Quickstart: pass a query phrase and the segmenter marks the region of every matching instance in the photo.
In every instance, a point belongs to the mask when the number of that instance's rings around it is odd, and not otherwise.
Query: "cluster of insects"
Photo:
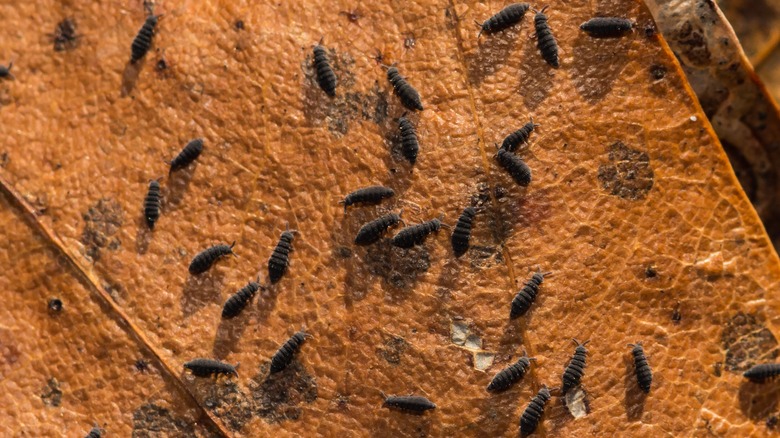
[[[387,66],[386,77],[396,96],[407,111],[398,118],[399,139],[404,158],[414,165],[420,152],[420,144],[414,124],[407,116],[408,112],[423,111],[424,107],[419,93],[400,72],[396,65]],[[521,144],[527,144],[537,125],[531,117],[528,123],[506,136],[495,155],[495,160],[520,187],[531,185],[531,169],[516,153]],[[555,69],[560,65],[558,44],[548,20],[546,7],[535,11],[534,26],[538,49],[543,59]],[[393,246],[404,249],[424,244],[428,237],[446,226],[439,217],[417,224],[406,226],[389,239]],[[531,7],[529,3],[513,3],[478,25],[480,29],[477,38],[503,31],[520,22]],[[374,244],[384,238],[389,229],[403,222],[400,211],[385,214],[363,224],[354,238],[354,244],[363,246]],[[313,65],[317,84],[328,97],[335,97],[340,83],[321,41],[313,47]],[[282,233],[268,261],[268,279],[272,285],[281,280],[288,269],[290,252],[297,231],[288,229]],[[582,24],[580,29],[594,37],[605,38],[620,37],[632,31],[634,23],[628,19],[613,17],[596,17]],[[469,251],[472,228],[481,208],[469,205],[462,212],[451,232],[451,245],[455,256],[460,257]],[[513,320],[526,314],[534,303],[544,279],[552,273],[537,271],[517,293],[510,305],[509,319]],[[489,392],[505,391],[524,377],[536,359],[523,355],[513,364],[497,373],[486,387]],[[520,418],[520,431],[524,436],[533,433],[541,422],[545,407],[553,395],[544,384],[525,409]],[[561,395],[580,385],[585,371],[588,341],[580,343],[575,340],[576,348],[562,376]],[[270,359],[270,374],[278,373],[287,368],[310,335],[301,329],[281,345]],[[206,273],[221,259],[234,254],[235,241],[231,245],[218,244],[205,249],[192,259],[188,269],[191,275],[196,276]],[[238,366],[208,358],[197,358],[182,364],[195,377],[238,376]],[[346,214],[349,207],[364,204],[377,204],[396,195],[391,188],[376,185],[357,189],[340,200]],[[222,309],[222,318],[228,319],[237,317],[263,287],[258,281],[249,281],[246,285],[228,298]],[[160,15],[149,15],[132,42],[130,62],[134,64],[144,58],[151,47]],[[414,413],[422,413],[436,408],[435,404],[424,396],[387,396],[383,394],[383,407]],[[161,215],[161,187],[159,179],[151,181],[143,205],[143,216],[149,229],[153,230]],[[640,343],[631,344],[638,384],[645,393],[649,393],[652,380],[652,373]],[[169,175],[192,164],[203,151],[203,139],[196,139],[189,142],[171,162]],[[760,365],[744,374],[751,380],[764,381],[780,373],[780,365]],[[0,66],[0,78],[12,77],[9,67]],[[87,436],[99,438],[101,431],[96,427]]]

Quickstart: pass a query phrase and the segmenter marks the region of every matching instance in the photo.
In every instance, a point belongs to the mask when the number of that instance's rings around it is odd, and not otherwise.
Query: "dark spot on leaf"
[[[776,415],[770,415],[767,419],[765,424],[768,429],[773,430],[777,427],[778,423],[778,416]]]
[[[261,366],[259,374],[253,378],[249,385],[255,405],[254,409],[259,416],[269,423],[280,423],[287,420],[297,420],[301,414],[300,404],[313,402],[319,397],[315,378],[308,374],[301,363],[294,359],[283,371],[269,375],[270,362],[266,362]]]
[[[133,412],[133,427],[132,438],[171,437],[180,438],[196,436],[195,431],[192,424],[184,419],[175,417],[168,409],[159,406],[152,403],[146,403]]]
[[[394,365],[398,365],[404,352],[408,349],[409,345],[404,339],[398,336],[390,336],[385,341],[382,348],[376,348],[376,354],[388,362]]]
[[[365,259],[365,263],[370,273],[380,277],[396,288],[401,289],[407,288],[416,282],[417,277],[425,273],[430,267],[430,255],[423,245],[408,249],[398,248],[392,245],[390,239],[382,239],[381,241],[368,247]]]
[[[59,382],[58,383],[57,379],[52,377],[48,381],[44,387],[41,394],[41,398],[44,404],[47,406],[59,407],[61,403],[62,393]]]
[[[629,148],[621,142],[617,142],[610,146],[608,154],[609,162],[603,164],[599,167],[598,176],[603,188],[611,194],[625,199],[634,200],[643,199],[653,186],[654,174],[649,162],[649,157],[646,153]]]
[[[721,362],[716,362],[713,366],[713,372],[714,376],[719,377],[722,375],[722,371],[723,363]]]
[[[657,271],[655,267],[656,266],[650,265],[652,266],[648,266],[645,270],[645,274],[646,278],[653,278],[657,277]]]
[[[142,358],[137,360],[136,361],[134,365],[137,371],[142,372],[143,372],[147,371],[149,367],[149,362]]]
[[[105,248],[111,250],[119,248],[121,244],[118,238],[113,237],[124,223],[124,214],[119,203],[112,199],[108,198],[104,198],[99,200],[96,204],[89,208],[87,212],[82,215],[85,222],[84,228],[82,232],[81,241],[85,246],[86,255],[94,262],[99,260],[101,250]]]
[[[352,250],[349,248],[345,246],[338,246],[334,251],[336,255],[340,258],[344,259],[348,258],[352,256]]]
[[[241,20],[236,20],[234,23],[234,28],[237,30],[243,30],[245,27],[245,25],[243,21]]]
[[[237,431],[241,429],[245,423],[251,419],[252,415],[252,401],[239,389],[237,384],[231,380],[224,380],[210,385],[208,393],[204,399],[203,404],[225,423],[231,429]]]
[[[680,309],[680,303],[678,302],[673,310],[671,320],[672,318],[673,323],[678,324],[679,324],[682,318],[682,315]]]
[[[769,329],[759,322],[755,315],[739,312],[725,326],[721,339],[726,352],[725,365],[726,370],[736,373],[743,372],[758,363],[771,362],[778,356],[777,340]]]

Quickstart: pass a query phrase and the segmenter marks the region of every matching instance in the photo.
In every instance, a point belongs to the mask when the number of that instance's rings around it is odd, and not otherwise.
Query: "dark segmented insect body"
[[[13,78],[13,74],[9,71],[12,69],[13,63],[14,62],[9,62],[8,66],[6,66],[0,65],[0,78],[7,78],[9,77]]]
[[[260,285],[256,282],[249,282],[249,283],[233,295],[225,302],[222,313],[222,318],[232,318],[239,315],[259,289]]]
[[[425,397],[409,395],[411,396],[389,396],[384,399],[383,407],[409,412],[418,413],[422,413],[428,410],[436,409],[436,405]]]
[[[273,356],[271,360],[270,373],[276,373],[285,369],[292,361],[296,353],[300,348],[302,344],[306,339],[307,333],[299,331],[286,341],[277,351]]]
[[[521,143],[526,143],[531,134],[538,125],[534,123],[532,117],[531,120],[518,130],[508,135],[503,142],[501,148],[510,152],[514,152]]]
[[[237,364],[236,366],[213,359],[203,358],[198,358],[184,363],[184,368],[189,369],[192,373],[194,375],[198,377],[206,377],[220,375],[232,375],[238,377],[237,368]]]
[[[232,249],[236,243],[234,241],[231,245],[219,244],[206,249],[201,252],[194,257],[189,266],[189,270],[190,274],[195,275],[201,274],[209,270],[214,263],[220,258],[233,253]]]
[[[549,273],[536,272],[531,278],[516,295],[512,300],[510,314],[510,319],[514,319],[525,314],[529,310],[535,299],[538,293],[538,290],[544,279]]]
[[[155,28],[158,22],[159,15],[151,15],[146,18],[145,22],[134,39],[131,46],[131,62],[134,63],[144,57],[151,47],[153,37],[155,32]]]
[[[180,169],[184,168],[194,161],[201,153],[203,149],[203,139],[197,138],[198,139],[191,140],[182,150],[170,163],[170,173]]]
[[[647,360],[644,350],[640,342],[630,345],[632,347],[632,354],[634,359],[635,371],[639,387],[646,393],[650,392],[652,381],[652,371]],[[745,373],[744,376],[752,380],[755,380],[748,375],[752,371],[761,366],[760,364]],[[780,366],[774,366],[774,375],[780,374]],[[757,369],[757,373],[753,376],[762,374],[764,372]],[[769,364],[769,366],[777,364]],[[763,381],[764,379],[759,380]]]
[[[506,7],[491,17],[486,20],[481,24],[477,23],[481,29],[478,36],[482,34],[483,32],[489,34],[504,30],[521,21],[525,14],[530,8],[529,3],[515,3]]]
[[[452,234],[451,241],[453,250],[456,257],[459,257],[466,253],[469,247],[469,242],[472,228],[472,224],[477,212],[474,207],[466,207],[463,211],[457,222]]]
[[[358,245],[368,245],[374,243],[380,239],[386,231],[389,228],[397,224],[401,221],[400,215],[396,213],[391,213],[380,217],[365,224],[361,227],[357,234],[354,242]]]
[[[743,376],[756,383],[762,383],[771,380],[780,374],[780,364],[776,363],[769,363],[767,364],[759,364],[754,366],[745,372]],[[637,355],[636,351],[637,345],[632,352],[634,355],[636,365],[637,363]],[[645,359],[645,366],[649,367]],[[642,351],[642,356],[644,360],[644,354]],[[639,380],[639,375],[637,370],[637,376]],[[649,389],[649,382],[648,387]]]
[[[154,226],[160,215],[160,207],[161,203],[160,198],[161,189],[158,181],[154,180],[150,182],[148,191],[144,201],[144,216],[150,229],[153,230]]]
[[[404,248],[410,248],[422,244],[431,233],[436,232],[441,228],[442,224],[439,219],[432,219],[432,220],[403,228],[392,238],[392,244],[397,247]]]
[[[583,376],[586,365],[587,353],[588,352],[585,346],[589,341],[583,343],[573,340],[577,345],[575,352],[566,368],[562,377],[562,385],[561,390],[562,394],[566,394],[571,389],[579,385]]]
[[[491,381],[487,388],[488,391],[501,391],[505,390],[518,381],[523,378],[530,366],[530,361],[536,359],[523,356],[518,359],[517,362],[497,373]]]
[[[377,203],[387,198],[394,196],[395,192],[391,189],[383,186],[371,186],[362,188],[348,194],[341,202],[344,206],[345,213],[348,206],[361,203]]]
[[[415,164],[419,150],[419,144],[414,126],[408,119],[402,116],[399,120],[400,137],[403,155],[411,164]]]
[[[496,156],[499,165],[507,171],[516,183],[522,186],[528,186],[531,181],[531,169],[521,158],[510,152],[500,148]]]
[[[93,427],[85,437],[86,438],[101,438],[102,436],[102,430],[98,427]]]
[[[287,230],[281,234],[280,239],[271,256],[268,262],[269,279],[271,283],[275,283],[279,281],[286,271],[289,264],[289,254],[292,249],[292,242],[294,238],[294,230]]]
[[[545,8],[537,12],[534,19],[537,42],[537,46],[546,62],[555,68],[559,67],[558,45],[548,23],[548,18],[544,13]]]
[[[320,86],[325,93],[332,97],[336,95],[337,78],[328,60],[325,48],[320,45],[316,45],[313,50],[314,56],[314,67],[316,71],[317,81]]]
[[[411,110],[423,110],[423,106],[419,94],[414,87],[412,87],[400,73],[396,67],[390,67],[387,71],[387,78],[392,85],[395,93],[399,98],[405,107]]]
[[[612,37],[619,37],[631,32],[634,26],[634,22],[625,18],[613,17],[595,17],[582,24],[579,28],[592,36],[605,38]]]
[[[549,400],[551,396],[550,392],[546,387],[542,387],[537,394],[531,401],[522,414],[520,422],[520,427],[522,436],[527,436],[533,433],[537,428],[542,418],[546,404]]]

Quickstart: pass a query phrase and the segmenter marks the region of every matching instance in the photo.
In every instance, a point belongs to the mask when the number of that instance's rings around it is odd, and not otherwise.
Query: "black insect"
[[[281,234],[280,239],[271,256],[268,262],[269,279],[271,283],[275,283],[279,281],[286,271],[289,264],[289,254],[292,249],[292,243],[296,230],[287,230]]]
[[[535,272],[531,278],[516,295],[512,300],[510,314],[510,319],[514,319],[525,314],[529,310],[535,299],[538,293],[538,289],[543,282],[545,277],[551,274],[551,272]]]
[[[6,66],[0,65],[0,79],[9,78],[14,78],[14,77],[10,70],[11,70],[13,65],[13,61],[12,61]]]
[[[489,34],[498,32],[504,30],[521,21],[527,11],[529,10],[530,6],[528,3],[515,3],[506,7],[482,23],[481,24],[475,21],[477,26],[481,28],[478,37],[483,33]]]
[[[521,436],[527,436],[533,433],[537,428],[542,418],[546,404],[549,400],[551,396],[550,392],[546,387],[542,387],[537,394],[531,401],[522,414],[520,422]]]
[[[394,196],[395,192],[391,189],[383,186],[371,186],[362,188],[350,193],[341,201],[339,203],[344,205],[344,211],[346,212],[349,206],[360,203],[378,203],[387,198]]]
[[[742,375],[750,380],[750,381],[758,383],[763,383],[780,375],[780,364],[776,363],[761,363],[763,364],[756,365],[752,368],[746,371]],[[634,353],[634,360],[636,363],[636,353]],[[647,362],[645,360],[645,366],[647,366]],[[634,347],[634,352],[636,351],[636,347]]]
[[[86,438],[101,438],[103,430],[100,427],[96,426],[94,426],[85,437]]]
[[[522,186],[528,186],[531,181],[531,170],[527,164],[522,159],[511,152],[504,149],[499,149],[496,155],[496,158],[500,166],[504,168],[512,177],[516,183]]]
[[[591,36],[604,38],[613,37],[620,37],[631,32],[635,24],[633,21],[624,18],[614,17],[595,17],[582,24],[579,28]]]
[[[477,212],[477,210],[473,207],[466,207],[463,211],[457,222],[452,234],[451,241],[453,250],[456,257],[459,257],[466,253],[469,247],[469,242],[472,228],[472,224]]]
[[[320,43],[314,47],[313,51],[314,55],[314,67],[316,71],[317,81],[321,88],[329,96],[334,97],[336,93],[337,82],[337,78],[328,60],[325,48]]]
[[[441,228],[442,224],[438,218],[433,219],[419,224],[408,226],[402,229],[392,238],[391,243],[395,246],[401,248],[411,248],[417,245],[423,244],[430,233],[437,232]]]
[[[198,358],[184,363],[184,368],[189,369],[196,377],[207,377],[221,375],[225,375],[238,377],[238,374],[237,370],[238,364],[234,366],[214,359],[202,358]]]
[[[150,48],[155,31],[155,28],[158,22],[160,15],[151,15],[146,18],[145,22],[134,39],[131,46],[131,63],[135,63],[146,55]]]
[[[652,381],[652,371],[647,360],[644,350],[640,342],[628,345],[632,348],[632,353],[634,360],[635,368],[635,372],[639,386],[646,394],[650,392]],[[767,377],[780,374],[780,365],[774,364],[768,364],[764,365],[758,365],[745,372],[743,375],[753,381],[764,381]],[[766,373],[772,369],[775,374]],[[761,367],[768,367],[762,369]]]
[[[380,239],[386,231],[389,228],[401,222],[400,214],[394,213],[390,213],[373,220],[363,225],[357,233],[354,243],[358,245],[368,245],[374,243]]]
[[[548,17],[543,13],[547,9],[546,5],[541,11],[537,11],[534,19],[537,42],[537,46],[546,62],[555,68],[559,68],[558,45],[548,23]]]
[[[228,298],[224,305],[222,313],[222,318],[229,319],[239,315],[259,289],[260,285],[256,282],[250,282],[237,292]]]
[[[309,334],[308,334],[303,331],[299,331],[291,337],[276,351],[271,360],[270,369],[271,374],[283,371],[292,361],[294,356],[301,346]]]
[[[501,148],[510,152],[514,152],[521,143],[526,143],[530,135],[539,124],[534,124],[532,117],[530,121],[523,126],[518,130],[508,135],[503,142]]]
[[[232,250],[235,244],[235,240],[231,245],[219,244],[208,248],[199,253],[194,257],[189,266],[189,273],[193,275],[201,274],[209,270],[214,263],[220,258],[230,254],[235,255]]]
[[[156,222],[159,218],[160,214],[161,200],[160,201],[161,193],[161,188],[159,182],[156,180],[151,180],[148,191],[144,201],[144,216],[150,229],[153,230]]]
[[[523,356],[518,359],[517,362],[496,374],[487,387],[487,390],[496,392],[505,390],[518,381],[523,378],[530,366],[530,361],[534,361],[537,359]]]
[[[411,164],[415,164],[419,150],[419,144],[414,126],[406,117],[402,116],[399,119],[400,137],[403,155]]]
[[[387,78],[392,85],[395,93],[399,98],[405,107],[411,110],[423,110],[423,106],[419,94],[414,87],[412,87],[400,73],[396,67],[393,66],[388,68],[387,73]]]
[[[561,393],[566,394],[571,389],[579,385],[583,376],[586,365],[586,361],[588,350],[584,347],[590,340],[580,343],[575,339],[572,340],[577,346],[575,352],[566,368],[562,377],[562,382]]]
[[[180,169],[184,168],[194,161],[201,153],[203,149],[203,138],[198,138],[190,141],[174,159],[170,163],[170,169],[169,174]]]
[[[428,410],[436,409],[436,405],[425,397],[409,395],[410,396],[385,396],[383,404],[383,407],[408,412],[421,414]]]

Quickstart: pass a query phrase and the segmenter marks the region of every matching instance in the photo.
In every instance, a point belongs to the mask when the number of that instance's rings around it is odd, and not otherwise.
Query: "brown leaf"
[[[56,8],[37,10],[22,2],[4,7],[5,20],[12,23],[15,81],[3,81],[0,117],[7,160],[1,170],[3,243],[0,283],[5,305],[0,339],[4,392],[0,421],[8,435],[84,435],[96,421],[114,436],[151,435],[161,427],[168,435],[331,436],[350,431],[378,436],[517,436],[520,412],[542,384],[557,386],[572,350],[569,338],[591,339],[583,394],[584,417],[575,421],[557,397],[551,402],[540,430],[551,436],[641,434],[760,433],[770,408],[755,410],[750,402],[760,389],[743,385],[741,366],[774,357],[723,334],[759,331],[756,340],[769,347],[776,314],[772,293],[780,275],[774,251],[670,50],[653,30],[651,14],[639,2],[560,2],[547,11],[561,48],[562,66],[554,71],[540,57],[531,35],[532,15],[504,33],[478,38],[472,23],[496,12],[494,4],[383,1],[361,6],[356,22],[340,12],[356,10],[349,4],[190,2],[179,7],[159,3],[160,29],[132,87],[122,89],[130,42],[144,18],[141,5],[67,6],[82,36],[76,49],[59,52],[39,36],[66,17]],[[453,258],[445,229],[411,252],[385,245],[355,247],[351,242],[359,226],[382,212],[404,210],[404,219],[412,224],[444,214],[449,225],[473,199],[483,204],[472,239],[475,248],[459,259]],[[380,48],[384,64],[394,63],[421,94],[426,110],[412,115],[422,146],[414,170],[391,149],[398,118],[404,112],[374,58]],[[288,274],[275,286],[264,289],[237,319],[220,321],[221,306],[229,295],[259,274],[265,282],[267,259],[286,225],[298,230]],[[196,166],[162,179],[164,205],[154,232],[146,231],[140,212],[148,181],[167,174],[166,161],[194,136],[206,139]],[[530,187],[521,190],[493,161],[494,145],[532,116],[541,126],[519,153],[534,171]],[[639,28],[622,40],[591,40],[577,26],[598,13],[635,18]],[[524,350],[538,359],[523,382],[499,396],[484,391],[490,377]],[[323,37],[342,84],[332,100],[316,87],[310,62],[312,45]],[[537,267],[552,271],[529,315],[509,322],[509,302]],[[240,365],[238,379],[213,381],[184,374],[182,364],[195,357],[212,357]],[[285,339],[303,326],[312,335],[288,370],[268,377],[268,360]],[[379,183],[393,187],[397,196],[380,206],[343,209],[337,202],[354,188]],[[237,257],[223,259],[203,277],[191,278],[186,269],[194,254],[211,245],[235,240]],[[381,409],[382,393],[426,395],[439,407],[420,417]],[[651,395],[642,397],[631,374],[629,342],[642,341],[655,374]],[[52,296],[62,299],[63,310],[52,316],[46,305]],[[749,357],[727,362],[732,344]],[[469,335],[456,343],[452,327],[465,327]],[[154,69],[164,55],[165,72]]]

